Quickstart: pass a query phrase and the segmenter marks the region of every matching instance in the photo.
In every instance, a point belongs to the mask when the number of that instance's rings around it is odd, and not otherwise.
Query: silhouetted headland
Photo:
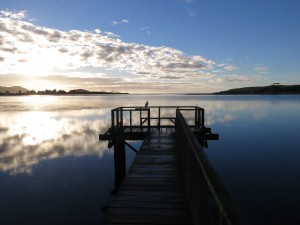
[[[62,90],[55,90],[57,89],[49,90],[48,89],[41,91],[29,90],[20,86],[6,87],[0,86],[0,96],[19,95],[86,95],[105,94],[128,94],[130,93],[118,92],[114,92],[116,91],[111,92],[103,91],[90,91],[83,89],[76,89],[68,91]]]
[[[280,85],[279,83],[275,83],[273,84],[268,86],[254,87],[247,87],[231,89],[224,91],[214,93],[212,94],[229,95],[240,95],[259,94],[300,94],[300,85]]]

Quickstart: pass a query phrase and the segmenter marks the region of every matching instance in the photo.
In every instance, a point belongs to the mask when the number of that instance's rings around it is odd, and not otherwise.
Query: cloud
[[[95,31],[94,29],[95,33],[100,34],[101,33],[100,29],[95,29]]]
[[[119,71],[123,71],[138,75],[142,75],[146,73],[151,77],[155,75],[156,77],[169,75],[174,76],[200,76],[204,73],[201,70],[209,69],[215,62],[208,60],[201,56],[189,56],[178,50],[164,46],[158,47],[145,45],[134,43],[127,43],[120,40],[117,36],[110,32],[102,34],[97,31],[93,32],[76,30],[64,31],[38,26],[23,20],[12,20],[9,13],[10,17],[2,17],[0,21],[2,39],[1,54],[5,62],[0,73],[20,73],[26,71],[26,67],[42,65],[43,70],[50,68],[55,68],[63,70],[71,70],[88,67],[101,68],[107,68]],[[140,29],[150,32],[148,27]],[[122,20],[121,23],[128,23],[128,20]],[[19,60],[24,60],[21,65]]]
[[[255,76],[248,76],[238,75],[232,74],[234,75],[223,75],[219,76],[211,82],[222,83],[228,83],[226,82],[233,83],[231,82],[238,83],[246,83],[256,81],[258,78]]]
[[[106,36],[107,35],[108,37],[115,38],[120,38],[120,36],[111,32],[104,32]]]
[[[11,19],[18,20],[25,19],[26,17],[26,12],[25,10],[21,11],[13,12],[7,10],[3,11],[5,10],[1,11],[0,12],[0,16],[3,17],[1,16],[6,17]]]
[[[0,133],[4,133],[8,131],[9,129],[5,127],[0,127]]]
[[[190,16],[197,16],[197,11],[195,10],[189,9],[191,8],[187,8],[187,14]]]
[[[260,74],[268,74],[270,69],[262,64],[257,64],[255,68],[253,69],[256,71]]]
[[[227,71],[232,71],[240,69],[236,66],[231,64],[219,64],[218,67],[220,67]]]
[[[130,22],[126,19],[123,19],[119,21],[112,21],[112,25],[118,25],[123,24],[127,24]]]
[[[145,27],[138,30],[143,31],[149,34],[152,33],[150,31],[150,27]]]
[[[233,65],[226,65],[224,68],[224,69],[229,71],[238,70],[239,68]]]

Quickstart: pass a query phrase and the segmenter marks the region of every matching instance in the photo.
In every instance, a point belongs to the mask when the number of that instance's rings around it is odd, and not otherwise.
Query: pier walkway
[[[176,148],[175,139],[174,134],[152,134],[147,137],[137,155],[117,194],[113,199],[113,201],[106,213],[104,224],[110,225],[115,224],[188,224],[192,224],[191,214],[186,193],[184,181],[184,177]]]
[[[106,133],[98,135],[100,140],[108,140],[108,148],[114,147],[115,185],[115,194],[112,202],[105,214],[104,225],[139,224],[157,225],[171,224],[218,225],[240,225],[245,224],[213,167],[206,156],[204,149],[207,145],[207,140],[217,140],[219,135],[211,133],[211,129],[204,126],[204,109],[196,106],[153,106],[149,107],[147,103],[144,107],[119,107],[111,111],[111,126]],[[136,152],[136,157],[127,174],[126,172],[125,146]],[[140,150],[135,149],[127,140],[144,140]]]

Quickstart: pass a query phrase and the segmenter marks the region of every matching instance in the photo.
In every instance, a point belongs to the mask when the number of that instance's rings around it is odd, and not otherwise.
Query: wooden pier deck
[[[206,155],[203,147],[207,147],[207,140],[218,140],[218,134],[211,133],[211,129],[205,126],[204,109],[197,106],[150,106],[119,107],[111,110],[111,127],[103,134],[99,134],[99,141],[107,140],[109,148],[114,147],[115,185],[116,194],[106,213],[102,224],[107,225],[144,225],[182,224],[209,225],[223,224],[230,225],[241,225],[245,224],[240,214]],[[127,175],[126,170],[125,145],[138,153]],[[138,152],[126,140],[144,140],[141,148]]]
[[[141,148],[136,157],[128,173],[122,183],[110,206],[106,212],[103,224],[107,225],[136,224],[188,224],[193,224],[184,182],[184,176],[181,167],[176,148],[176,143],[174,134],[150,134],[144,141]]]

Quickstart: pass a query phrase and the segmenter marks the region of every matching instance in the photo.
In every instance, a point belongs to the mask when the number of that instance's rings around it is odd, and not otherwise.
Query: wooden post
[[[204,109],[202,109],[201,112],[201,121],[202,131],[204,131],[205,124],[203,123],[205,123],[204,114]]]
[[[148,117],[148,132],[150,135],[150,130],[151,122],[150,117],[151,119],[150,112],[150,108],[147,109],[148,114],[147,119]]]
[[[114,114],[115,110],[111,110],[111,127],[114,127],[115,125],[115,119]]]
[[[160,111],[161,107],[158,107],[158,127],[157,128],[160,134],[160,122],[161,118],[160,115]]]
[[[118,190],[126,174],[126,165],[125,146],[125,142],[121,134],[115,136],[114,145],[114,157],[115,175],[115,191],[119,191]]]

